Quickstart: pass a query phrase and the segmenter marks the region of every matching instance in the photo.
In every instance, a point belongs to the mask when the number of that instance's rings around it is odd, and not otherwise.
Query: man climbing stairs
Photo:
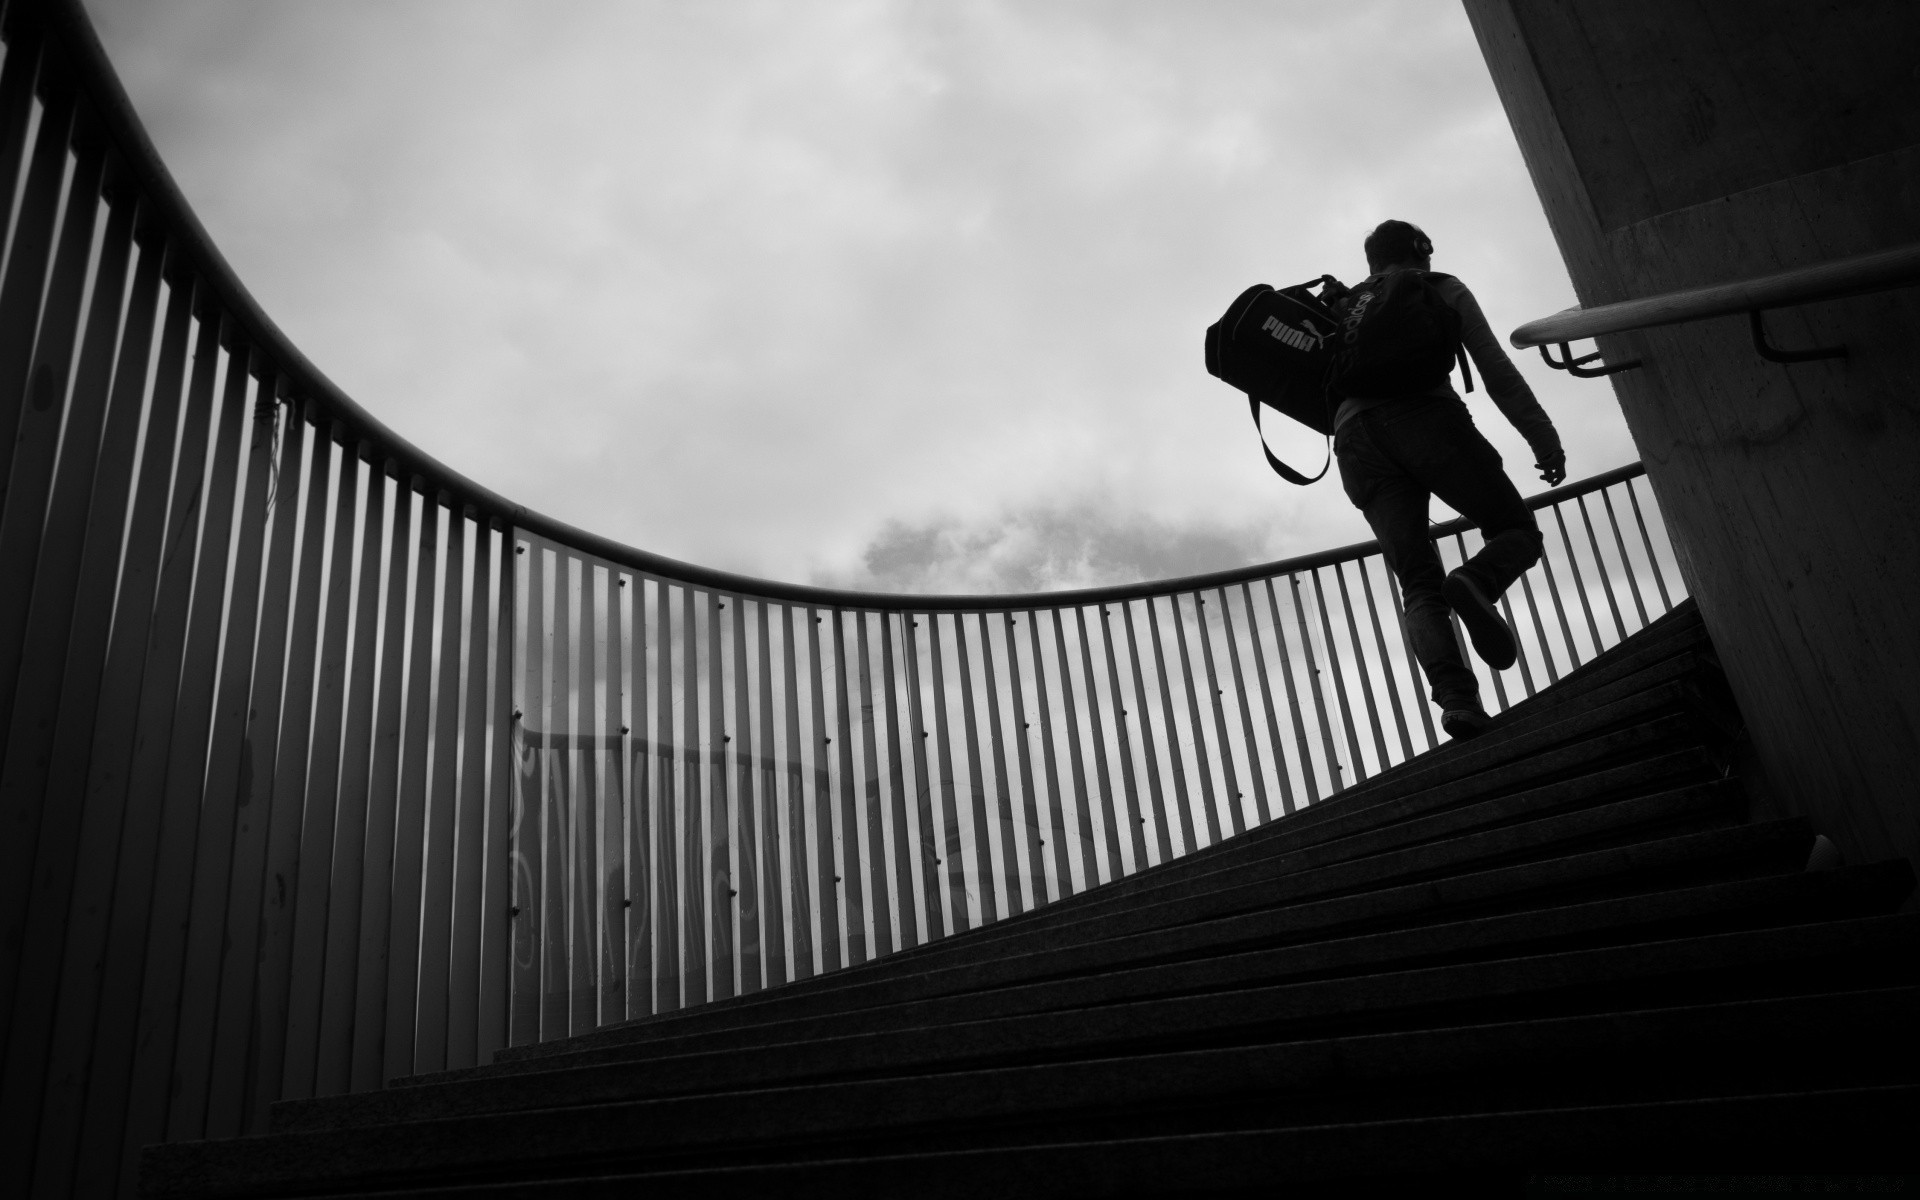
[[[766,992],[502,1052],[491,1065],[393,1081],[385,1091],[277,1104],[266,1136],[149,1148],[141,1185],[147,1197],[379,1195],[1020,1196],[1418,1192],[1440,1184],[1510,1189],[1534,1173],[1793,1172],[1895,1169],[1920,1123],[1920,916],[1901,911],[1914,887],[1906,861],[1839,866],[1804,819],[1749,821],[1739,772],[1741,725],[1696,612],[1690,603],[1505,716],[1480,740],[1446,746],[1296,814],[1207,849],[980,930]]]

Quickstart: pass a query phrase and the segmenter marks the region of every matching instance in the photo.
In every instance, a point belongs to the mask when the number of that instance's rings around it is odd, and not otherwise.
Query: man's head
[[[1388,219],[1375,228],[1365,240],[1364,249],[1370,271],[1377,273],[1394,266],[1408,266],[1429,269],[1432,242],[1420,228],[1407,222]]]

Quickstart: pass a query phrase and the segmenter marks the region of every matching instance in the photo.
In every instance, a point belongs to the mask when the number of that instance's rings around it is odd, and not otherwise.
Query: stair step
[[[1283,819],[1153,868],[960,935],[906,948],[856,966],[685,1010],[641,1018],[623,1025],[679,1020],[697,1013],[720,1014],[756,1006],[771,999],[835,989],[928,963],[962,945],[977,947],[992,937],[1015,935],[1038,927],[1073,922],[1084,909],[1117,904],[1137,889],[1180,889],[1191,877],[1267,856],[1274,842],[1306,844],[1320,839],[1319,827],[1335,825],[1348,832],[1400,818],[1401,810],[1389,807],[1398,797],[1437,794],[1427,807],[1438,807],[1560,781],[1641,755],[1690,751],[1698,756],[1698,721],[1685,711],[1692,695],[1683,677],[1700,669],[1697,657],[1657,664],[1598,699],[1607,701],[1598,709],[1536,722],[1518,731],[1511,751],[1497,751],[1483,737],[1471,751],[1436,765],[1433,753]],[[1703,767],[1716,763],[1702,756]]]
[[[1882,1086],[1372,1122],[767,1166],[620,1174],[476,1188],[469,1193],[489,1197],[630,1196],[640,1184],[648,1197],[765,1197],[835,1200],[851,1194],[965,1200],[987,1193],[999,1198],[1187,1194],[1269,1196],[1285,1184],[1327,1182],[1330,1190],[1288,1195],[1352,1196],[1357,1182],[1379,1195],[1516,1194],[1526,1177],[1512,1165],[1523,1161],[1564,1173],[1604,1163],[1609,1174],[1724,1174],[1730,1161],[1743,1173],[1902,1172],[1912,1129],[1920,1119],[1920,1085]]]
[[[147,1179],[175,1191],[260,1193],[289,1188],[348,1159],[366,1181],[445,1176],[422,1158],[441,1159],[484,1178],[529,1172],[586,1156],[634,1170],[761,1163],[764,1167],[813,1165],[864,1150],[891,1157],[1025,1149],[1079,1137],[1115,1144],[1126,1134],[1158,1143],[1171,1131],[1205,1136],[1252,1125],[1268,1131],[1512,1111],[1515,1104],[1546,1110],[1653,1103],[1780,1091],[1811,1075],[1846,1075],[1849,1089],[1883,1088],[1920,1064],[1914,1045],[1898,1036],[1920,1004],[1920,988],[1903,987],[1612,1013],[1164,1054],[635,1102],[613,1097],[558,1111],[477,1118],[458,1113],[378,1130],[304,1130],[238,1145],[206,1142],[155,1152]],[[1791,1036],[1809,1028],[1825,1035],[1810,1045]]]
[[[1040,927],[988,940],[954,941],[938,963],[947,966],[1046,952],[1345,893],[1363,891],[1533,858],[1560,857],[1570,850],[1628,838],[1659,828],[1727,822],[1737,810],[1738,788],[1725,782],[1698,785],[1507,825],[1359,859],[1229,885],[1212,892],[1167,898],[1152,906],[1122,907],[1063,926]],[[496,1063],[566,1052],[570,1046],[614,1044],[647,1038],[667,1021],[625,1023],[567,1040],[502,1050]]]
[[[1776,876],[1386,933],[1073,978],[1087,993],[1047,996],[1047,986],[1012,987],[948,997],[952,1003],[981,1003],[980,1017],[1224,987],[1227,980],[1246,984],[1428,964],[1444,956],[1483,960],[1556,949],[1891,912],[1913,888],[1912,871],[1903,860],[1828,873]],[[516,1076],[512,1085],[491,1084],[475,1091],[476,1081],[275,1105],[275,1132],[448,1115],[451,1106],[476,1114],[501,1105],[534,1108],[574,1104],[581,1070]],[[793,1028],[794,1038],[835,1033],[832,1027]],[[618,1079],[623,1067],[587,1069]],[[936,1009],[921,1010],[926,1020],[940,1019]]]

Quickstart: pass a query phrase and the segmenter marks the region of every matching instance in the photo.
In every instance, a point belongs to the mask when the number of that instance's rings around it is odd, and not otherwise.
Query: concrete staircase
[[[780,989],[503,1053],[489,1066],[394,1081],[385,1091],[278,1104],[267,1136],[149,1148],[141,1188],[150,1197],[367,1195],[960,1196],[1411,1194],[1441,1184],[1510,1191],[1531,1173],[1877,1171],[1906,1162],[1920,1118],[1920,916],[1900,912],[1914,883],[1906,861],[1807,869],[1816,834],[1802,819],[1748,822],[1738,771],[1740,724],[1697,616],[1688,604],[1464,744],[1449,745],[1300,813],[1185,858],[975,932]]]

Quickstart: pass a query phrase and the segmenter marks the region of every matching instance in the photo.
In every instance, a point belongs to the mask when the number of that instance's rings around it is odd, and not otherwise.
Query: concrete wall
[[[1608,358],[1641,357],[1647,367],[1610,378],[1669,524],[1683,572],[1720,650],[1767,778],[1768,804],[1807,814],[1854,862],[1900,854],[1920,865],[1920,288],[1770,313],[1772,342],[1791,349],[1844,342],[1848,360],[1778,366],[1753,353],[1744,316],[1601,339]],[[1583,306],[1736,279],[1920,241],[1920,5],[1909,0],[1833,3],[1788,0],[1467,0],[1467,8]],[[1593,381],[1596,404],[1609,383]]]

